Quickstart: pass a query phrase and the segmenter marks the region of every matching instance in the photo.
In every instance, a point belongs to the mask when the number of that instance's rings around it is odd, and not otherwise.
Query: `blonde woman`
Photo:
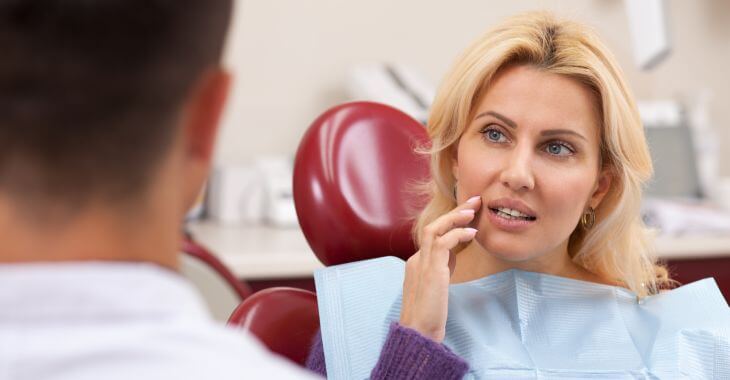
[[[481,37],[459,57],[442,84],[433,105],[428,124],[432,181],[428,187],[430,201],[418,218],[414,234],[420,250],[407,261],[400,321],[392,325],[372,378],[462,378],[470,365],[441,344],[445,337],[450,284],[463,283],[513,269],[624,288],[643,298],[671,285],[666,269],[656,263],[648,233],[639,215],[642,187],[652,174],[652,165],[635,102],[613,57],[592,31],[576,23],[557,19],[547,13],[530,13],[513,17]],[[309,367],[325,374],[321,342],[317,342],[310,356]]]

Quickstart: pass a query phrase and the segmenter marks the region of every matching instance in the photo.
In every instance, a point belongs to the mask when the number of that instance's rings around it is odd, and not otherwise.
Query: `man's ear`
[[[211,160],[220,120],[228,96],[231,80],[230,74],[222,68],[213,68],[204,73],[190,96],[186,113],[186,124],[185,128],[188,154],[205,161]]]
[[[208,70],[203,74],[192,90],[183,113],[182,127],[185,161],[185,172],[183,180],[184,192],[184,200],[186,209],[192,206],[209,174],[219,124],[229,92],[232,77],[224,68],[216,67]]]
[[[605,196],[611,187],[612,182],[613,178],[613,174],[611,170],[603,169],[600,173],[589,202],[590,206],[595,209],[599,206]]]

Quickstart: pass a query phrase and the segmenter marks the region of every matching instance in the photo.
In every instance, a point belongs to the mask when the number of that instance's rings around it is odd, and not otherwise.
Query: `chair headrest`
[[[257,337],[271,350],[303,366],[306,361],[313,338],[319,329],[319,317],[316,296],[313,292],[301,289],[282,287],[274,287],[258,291],[242,302],[233,312],[228,321],[228,325],[240,327],[250,332]]]
[[[416,191],[416,184],[425,181],[429,176],[427,155],[416,154],[415,148],[425,146],[428,142],[426,130],[422,124],[400,111],[386,105],[369,102],[351,102],[331,108],[316,119],[302,138],[295,158],[293,186],[295,206],[300,226],[311,248],[323,264],[332,265],[390,255],[406,258],[416,252],[410,232],[414,219],[424,202]]]

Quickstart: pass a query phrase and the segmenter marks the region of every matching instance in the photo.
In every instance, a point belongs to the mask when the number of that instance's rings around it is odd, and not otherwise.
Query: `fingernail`
[[[464,209],[459,211],[461,214],[465,214],[472,215],[475,213],[475,210],[471,209]]]
[[[480,199],[480,196],[474,196],[470,198],[465,202],[471,204],[477,203],[475,202]]]
[[[475,235],[476,234],[478,230],[473,228],[466,228],[464,229],[472,235]]]

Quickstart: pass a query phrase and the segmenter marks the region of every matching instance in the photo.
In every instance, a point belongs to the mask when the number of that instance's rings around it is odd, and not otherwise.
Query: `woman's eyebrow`
[[[505,116],[497,112],[493,111],[486,111],[477,115],[474,119],[475,120],[485,116],[492,116],[500,120],[513,129],[517,129],[517,124],[512,120]],[[572,130],[566,129],[553,129],[549,130],[545,130],[541,132],[541,136],[545,136],[566,135],[564,134],[573,135],[586,141],[588,140],[585,137],[579,133]]]
[[[564,129],[550,129],[552,130],[547,130],[541,131],[540,135],[543,136],[548,136],[563,135],[567,134],[576,136],[586,141],[588,140],[585,137],[579,133],[572,130]]]
[[[498,113],[494,111],[486,111],[477,115],[474,119],[475,120],[480,118],[484,116],[490,115],[496,118],[501,120],[503,122],[508,126],[514,129],[517,128],[517,124],[512,120],[505,116]]]

